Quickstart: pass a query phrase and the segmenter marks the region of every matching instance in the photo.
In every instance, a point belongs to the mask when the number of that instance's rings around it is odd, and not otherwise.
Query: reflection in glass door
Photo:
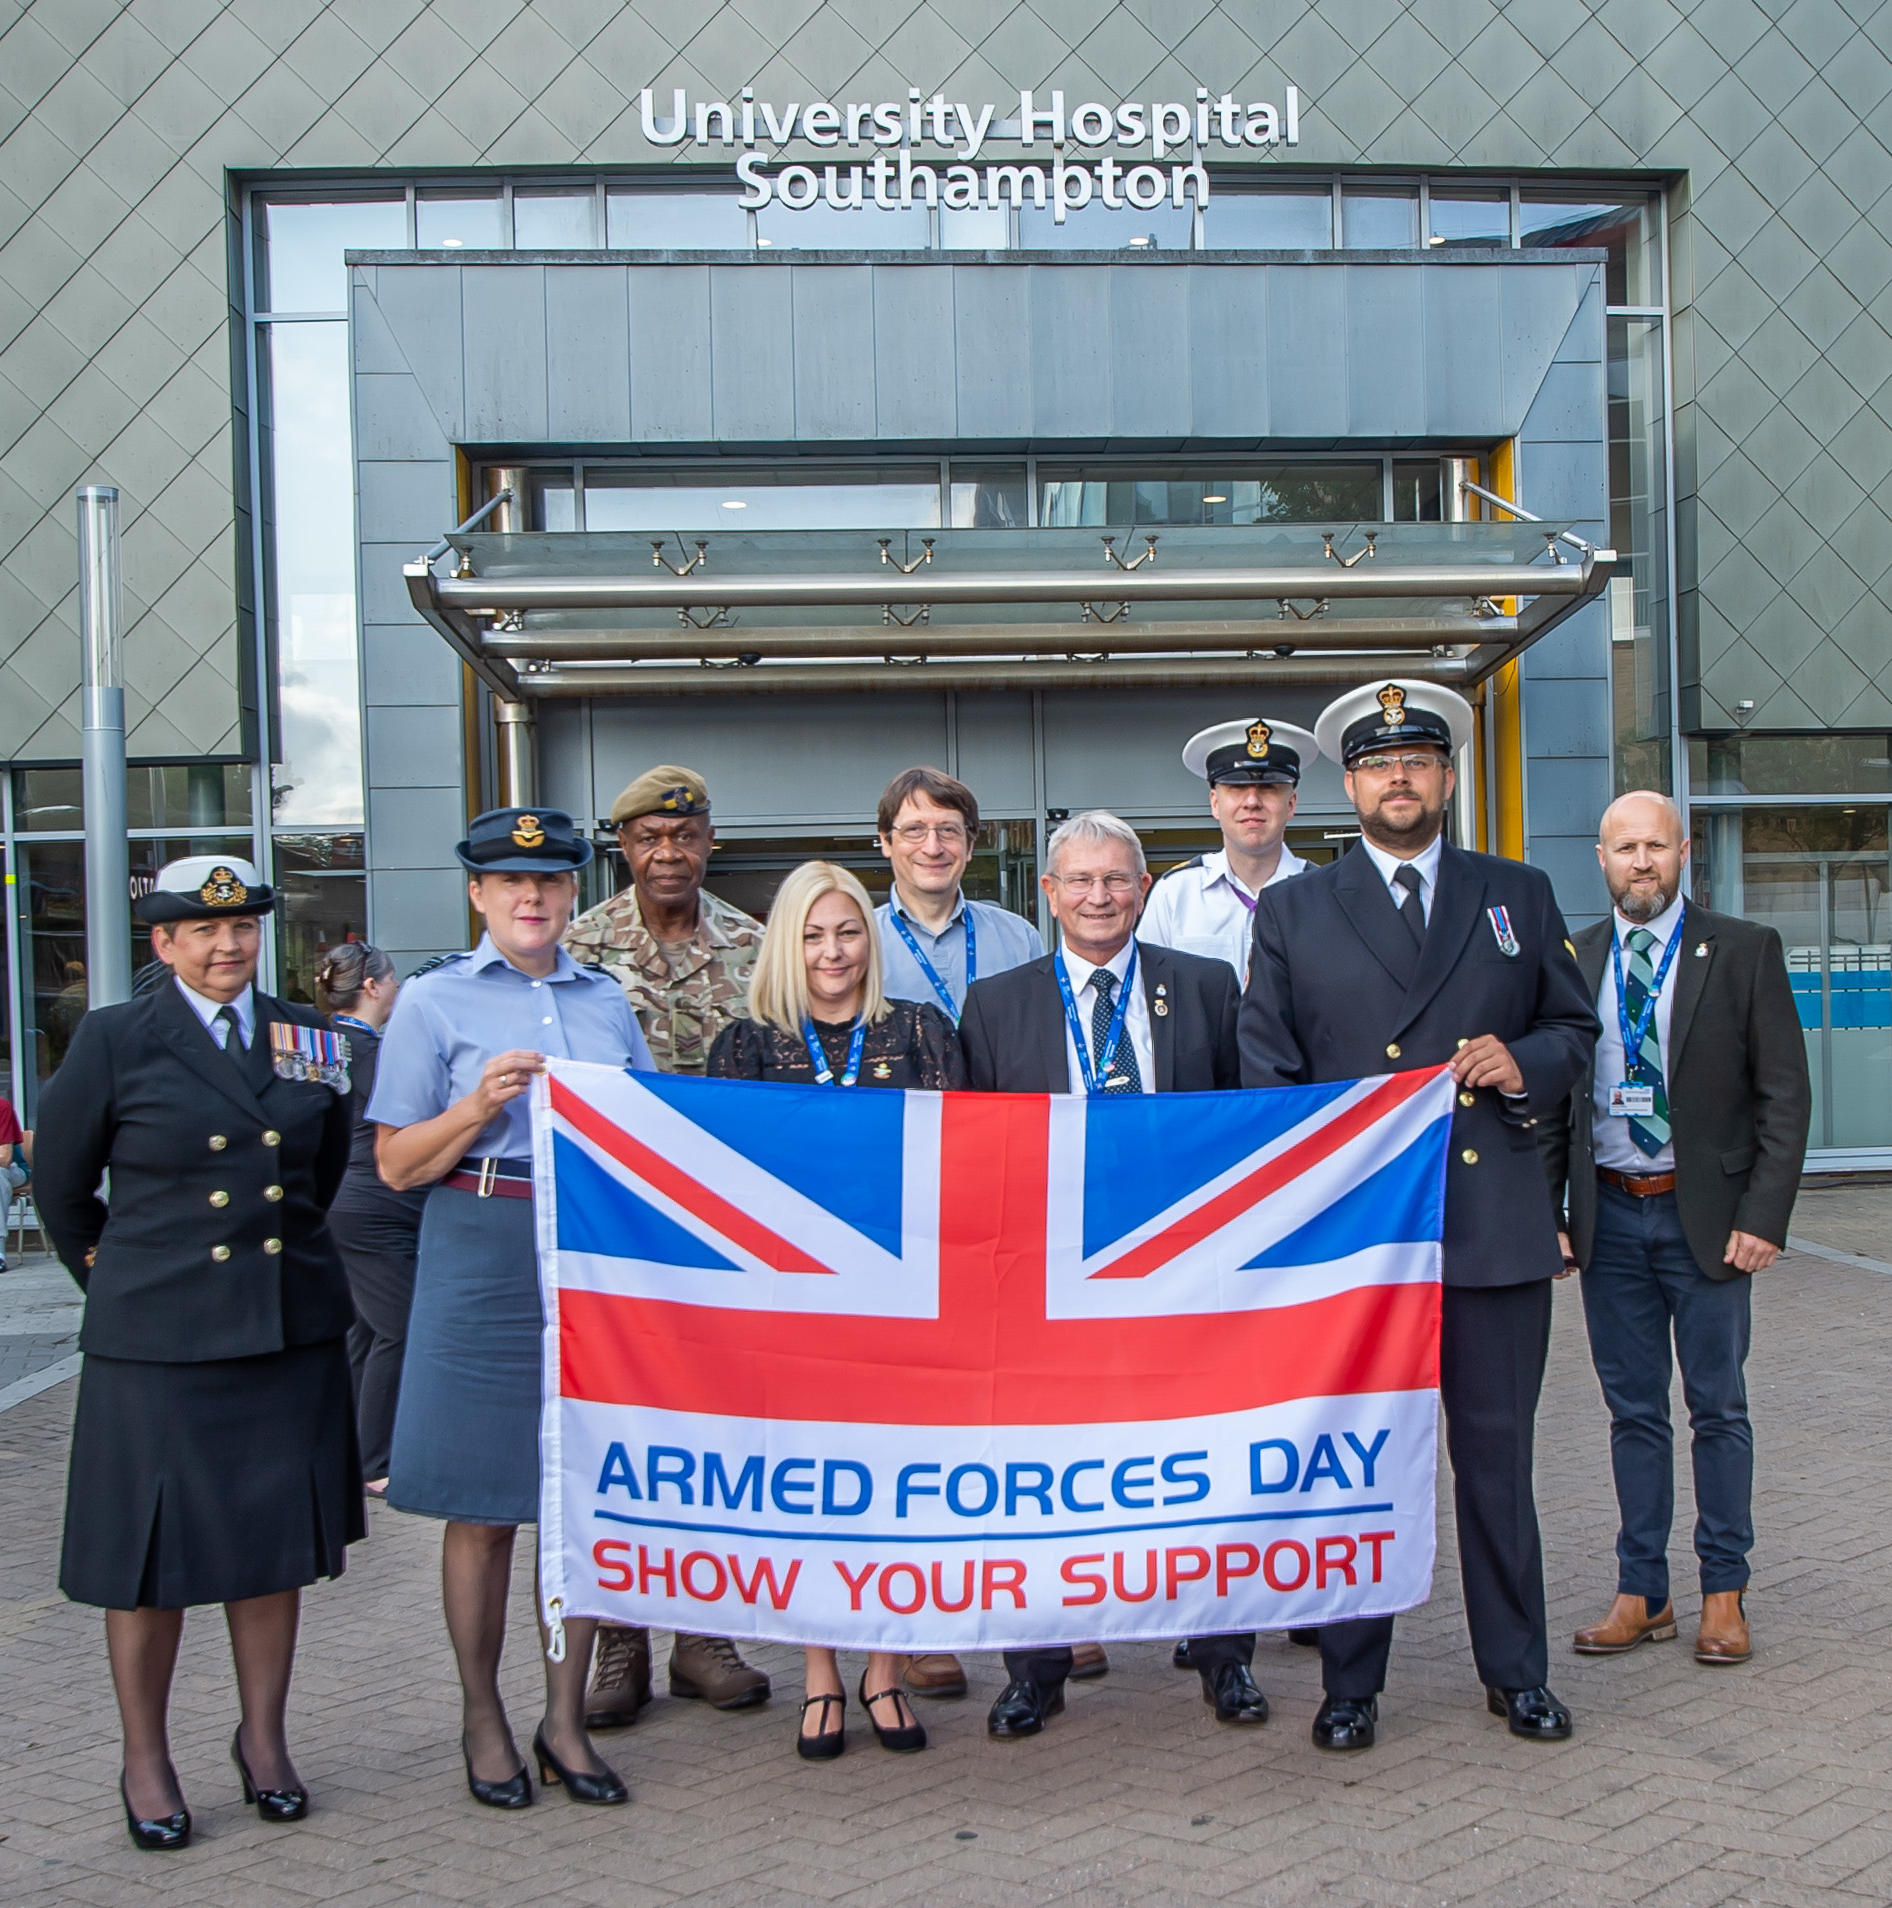
[[[1781,935],[1807,1050],[1813,1088],[1812,1148],[1848,1150],[1892,1146],[1892,920],[1887,913],[1892,870],[1886,809],[1865,806],[1696,811],[1694,896],[1706,906],[1774,926]]]

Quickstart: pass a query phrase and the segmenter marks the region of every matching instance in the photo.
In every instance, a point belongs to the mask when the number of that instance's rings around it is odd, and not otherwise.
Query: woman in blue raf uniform
[[[445,1520],[442,1594],[463,1690],[463,1749],[470,1792],[489,1807],[524,1808],[533,1794],[509,1728],[497,1685],[516,1527],[538,1519],[542,1312],[534,1232],[528,1087],[549,1056],[649,1070],[653,1061],[620,985],[602,970],[578,967],[559,944],[576,904],[576,874],[593,853],[562,811],[502,809],[477,816],[456,851],[469,876],[469,899],[487,923],[478,947],[406,982],[386,1029],[367,1118],[376,1125],[380,1176],[397,1191],[431,1186],[421,1223],[416,1285],[394,1433],[387,1501],[397,1509]],[[574,1801],[619,1805],[629,1799],[621,1780],[596,1754],[583,1727],[584,1691],[596,1624],[568,1619],[562,1661],[546,1661],[546,1709],[533,1744],[543,1783],[561,1784]]]
[[[134,1000],[87,1013],[39,1105],[36,1200],[59,1254],[86,1294],[60,1585],[72,1600],[101,1606],[125,1741],[121,1791],[132,1840],[143,1849],[181,1848],[192,1831],[166,1739],[168,1697],[186,1606],[224,1604],[242,1713],[232,1750],[245,1794],[265,1821],[299,1820],[309,1806],[287,1751],[284,1721],[303,1585],[343,1573],[347,1545],[365,1534],[345,1339],[352,1316],[346,1280],[324,1218],[347,1164],[346,1047],[305,1008],[259,993],[252,984],[272,893],[247,861],[202,855],[168,864],[136,906],[171,977]]]

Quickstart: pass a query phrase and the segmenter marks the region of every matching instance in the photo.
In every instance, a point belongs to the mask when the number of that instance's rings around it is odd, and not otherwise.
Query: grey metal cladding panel
[[[1025,694],[988,692],[958,694],[955,707],[957,762],[953,772],[973,789],[983,814],[1034,813],[1037,807],[1031,698]]]
[[[1533,757],[1528,778],[1529,823],[1533,841],[1539,836],[1593,839],[1604,808],[1609,800],[1610,766],[1606,758],[1582,757]]]
[[[410,373],[389,374],[361,373],[355,379],[355,455],[361,459],[396,461],[438,460],[449,451],[459,432],[450,437],[418,380]]]
[[[1425,345],[1423,431],[1434,434],[1496,437],[1507,434],[1502,378],[1493,376],[1502,354],[1501,295],[1504,267],[1455,266],[1449,269],[1419,270],[1410,274],[1420,281]]]
[[[711,407],[715,436],[733,442],[786,442],[795,436],[792,270],[714,266],[710,267]]]
[[[418,621],[404,625],[365,624],[362,633],[363,663],[363,699],[367,704],[382,706],[444,704],[457,698],[460,688],[459,663],[454,653],[432,627]]]
[[[1534,678],[1526,674],[1522,687],[1526,750],[1532,763],[1543,757],[1591,756],[1608,760],[1612,746],[1610,699],[1608,682],[1600,678]]]
[[[1268,317],[1269,416],[1273,434],[1286,438],[1324,438],[1344,436],[1348,431],[1344,268],[1315,266],[1267,273]]]
[[[1600,364],[1557,362],[1549,367],[1526,417],[1522,434],[1535,441],[1596,441],[1605,431],[1607,412],[1607,389],[1604,369]]]
[[[1607,447],[1595,439],[1577,443],[1536,441],[1524,434],[1518,461],[1520,489],[1526,494],[1518,500],[1537,515],[1577,521],[1579,534],[1603,535],[1608,499]]]
[[[350,304],[352,327],[351,346],[355,368],[362,371],[396,372],[408,369],[406,359],[377,303],[372,291],[358,283],[352,288]]]
[[[1023,266],[969,266],[954,269],[954,361],[959,435],[969,438],[1023,438],[1032,430],[1031,364],[1020,348],[1030,335],[1031,269]]]
[[[1410,435],[1425,429],[1426,352],[1430,341],[1422,321],[1422,284],[1426,274],[1408,267],[1363,265],[1344,268],[1347,386],[1347,425],[1350,435]]]
[[[582,828],[599,812],[593,809],[587,710],[578,700],[549,699],[540,703],[536,716],[539,781],[536,798],[548,806],[561,808],[574,815]]]
[[[545,277],[547,434],[553,441],[627,442],[631,434],[629,290],[627,271],[620,267],[571,265],[548,270]]]
[[[1583,265],[1567,267],[1521,267],[1502,269],[1499,298],[1503,423],[1502,434],[1516,434],[1552,360],[1577,354],[1576,340],[1569,351],[1563,349],[1599,267]],[[1596,353],[1600,356],[1601,340],[1599,307]]]
[[[469,944],[465,878],[457,867],[381,872],[371,871],[369,879],[370,930],[374,943],[393,953],[404,973],[431,953],[457,951]]]
[[[1189,316],[1186,347],[1190,364],[1191,396],[1188,429],[1195,436],[1263,437],[1270,434],[1268,293],[1266,273],[1251,268],[1200,264],[1188,272]]]
[[[460,837],[465,819],[465,799],[457,786],[423,788],[377,789],[370,793],[368,814],[376,870],[436,870],[453,865],[452,846]]]
[[[1186,433],[1192,413],[1193,368],[1190,353],[1178,343],[1188,336],[1192,291],[1189,270],[1156,270],[1125,267],[1108,269],[1111,426],[1122,437],[1164,438]]]
[[[367,781],[375,789],[442,787],[456,783],[462,769],[461,712],[457,697],[451,705],[367,708],[366,735]]]
[[[1531,646],[1524,660],[1524,673],[1531,678],[1573,677],[1592,678],[1608,675],[1609,624],[1606,610],[1595,615],[1585,612],[1576,614]]]
[[[1111,344],[1111,303],[1102,274],[1082,265],[1032,268],[1029,339],[1032,429],[1041,436],[1074,439],[1100,435],[1114,417],[1114,365]]]
[[[1548,875],[1567,926],[1573,930],[1601,917],[1609,908],[1609,898],[1594,856],[1594,834],[1531,836],[1528,860]],[[1599,763],[1599,772],[1607,788],[1607,764]]]
[[[360,538],[365,541],[417,541],[424,547],[434,542],[451,523],[455,502],[454,466],[449,460],[387,462],[365,459],[357,464]]]
[[[876,434],[873,268],[865,266],[789,270],[792,283],[793,398],[796,436],[800,439],[869,440]]]
[[[457,442],[465,437],[463,380],[462,273],[458,268],[418,267],[381,268],[376,274],[375,302],[391,339],[423,391],[443,437]]]
[[[883,439],[945,439],[957,434],[954,335],[954,272],[942,266],[877,266],[873,268],[874,330],[873,337],[877,435]]]
[[[701,266],[653,266],[629,268],[630,388],[631,436],[638,442],[697,442],[713,438],[709,268]]]
[[[463,319],[465,359],[465,436],[470,442],[543,441],[547,436],[547,396],[546,267],[520,266],[464,268]]]
[[[443,504],[440,517],[419,546],[411,542],[387,543],[363,542],[360,546],[360,616],[364,624],[425,626],[413,606],[401,571],[405,563],[414,559],[452,525],[450,502]]]

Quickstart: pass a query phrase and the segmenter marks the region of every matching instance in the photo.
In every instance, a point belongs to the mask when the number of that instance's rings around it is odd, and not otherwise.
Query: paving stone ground
[[[1603,1609],[1613,1584],[1605,1421],[1585,1351],[1576,1291],[1562,1287],[1539,1441],[1539,1481],[1551,1590],[1554,1684],[1579,1716],[1568,1746],[1518,1744],[1484,1713],[1464,1636],[1446,1505],[1436,1596],[1401,1625],[1379,1747],[1365,1757],[1325,1758],[1307,1740],[1319,1693],[1314,1655],[1266,1638],[1256,1668],[1276,1713],[1263,1731],[1221,1729],[1156,1646],[1117,1648],[1108,1680],[1073,1688],[1068,1712],[1040,1740],[1000,1746],[982,1733],[997,1662],[978,1663],[972,1701],[923,1706],[935,1745],[922,1757],[890,1758],[865,1740],[834,1765],[802,1765],[791,1752],[797,1684],[791,1651],[756,1651],[778,1681],[773,1705],[735,1717],[662,1698],[632,1731],[604,1739],[635,1792],[629,1810],[586,1812],[553,1795],[517,1817],[477,1809],[461,1788],[451,1665],[437,1610],[437,1528],[379,1508],[344,1580],[309,1593],[293,1711],[295,1751],[318,1806],[306,1824],[268,1830],[240,1805],[226,1750],[235,1710],[220,1626],[212,1612],[191,1619],[174,1702],[175,1755],[199,1828],[191,1850],[159,1858],[130,1848],[115,1810],[116,1734],[98,1615],[63,1603],[54,1587],[71,1382],[0,1412],[0,1902],[44,1905],[502,1904],[1087,1903],[1372,1905],[1645,1904],[1650,1908],[1892,1902],[1892,1543],[1886,1373],[1892,1369],[1892,1189],[1851,1187],[1803,1197],[1795,1236],[1887,1269],[1793,1253],[1757,1284],[1752,1386],[1759,1468],[1751,1665],[1714,1671],[1693,1663],[1686,1458],[1680,1466],[1676,1576],[1685,1637],[1618,1660],[1578,1660],[1558,1641]],[[536,1715],[528,1581],[521,1558],[507,1687],[522,1738]],[[18,1271],[0,1279],[0,1334],[31,1335],[10,1309]]]

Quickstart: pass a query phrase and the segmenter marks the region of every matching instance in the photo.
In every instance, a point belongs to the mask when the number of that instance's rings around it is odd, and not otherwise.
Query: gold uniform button
[[[279,1132],[273,1129],[266,1129],[261,1136],[262,1142],[265,1146],[274,1148],[281,1145],[281,1136]]]
[[[1401,1057],[1401,1047],[1397,1042],[1387,1043],[1385,1050],[1386,1057],[1390,1059],[1397,1059]]]
[[[280,1201],[284,1196],[284,1189],[279,1185],[272,1184],[263,1188],[263,1196],[266,1201],[275,1202]]]
[[[1476,1102],[1475,1092],[1467,1091],[1461,1091],[1458,1096],[1459,1104],[1465,1107],[1472,1107]]]
[[[226,1136],[219,1134],[215,1134],[209,1137],[208,1143],[209,1149],[215,1152],[220,1152],[227,1147],[228,1141]]]
[[[1478,1163],[1479,1156],[1476,1150],[1468,1148],[1462,1151],[1461,1158],[1466,1165],[1474,1165]]]
[[[279,1238],[271,1237],[265,1239],[262,1243],[262,1249],[267,1256],[278,1256],[283,1250],[282,1242]]]
[[[208,1197],[208,1201],[212,1207],[220,1209],[228,1206],[230,1199],[230,1195],[227,1191],[219,1189],[212,1192]]]
[[[231,1248],[225,1244],[220,1244],[212,1247],[211,1256],[214,1262],[221,1263],[228,1261],[231,1256]]]

